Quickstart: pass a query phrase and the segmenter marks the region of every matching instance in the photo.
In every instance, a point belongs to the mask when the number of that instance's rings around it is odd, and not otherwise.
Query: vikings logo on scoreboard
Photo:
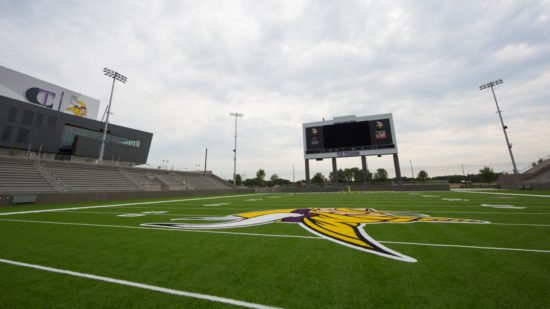
[[[180,218],[171,220],[188,220],[225,221],[220,223],[191,224],[185,223],[146,223],[141,226],[157,227],[190,230],[199,230],[237,228],[266,224],[275,222],[296,223],[313,234],[342,245],[365,252],[405,262],[416,262],[416,259],[395,251],[383,245],[364,232],[363,227],[368,224],[391,223],[433,222],[454,223],[473,223],[480,224],[489,222],[477,220],[452,218],[432,217],[420,214],[378,211],[371,208],[362,209],[344,208],[304,208],[302,209],[290,209],[268,210],[243,213],[222,217],[194,218]]]
[[[361,156],[378,155],[397,154],[397,144],[396,140],[392,114],[374,115],[357,117],[353,115],[348,116],[336,117],[332,120],[325,120],[316,122],[304,123],[303,126],[304,148],[304,159],[317,159],[342,157],[342,153],[346,153],[346,156]]]

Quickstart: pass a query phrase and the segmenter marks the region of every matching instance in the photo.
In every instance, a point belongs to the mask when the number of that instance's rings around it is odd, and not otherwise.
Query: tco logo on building
[[[31,88],[30,88],[26,91],[25,95],[29,102],[40,105],[50,108],[52,108],[54,104],[54,100],[56,95],[56,93],[43,89],[35,87]]]

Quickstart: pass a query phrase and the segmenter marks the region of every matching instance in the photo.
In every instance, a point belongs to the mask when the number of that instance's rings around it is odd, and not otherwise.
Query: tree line
[[[366,182],[369,183],[382,183],[396,180],[393,178],[389,178],[387,170],[383,168],[379,168],[373,173],[367,169],[366,172],[367,179],[365,181],[363,170],[359,168],[352,168],[338,169],[336,173],[330,172],[327,178],[323,173],[318,172],[311,177],[311,183],[319,185],[336,182],[335,179],[339,183],[358,184]],[[477,183],[483,182],[488,183],[494,182],[501,173],[495,173],[492,168],[485,166],[477,174],[457,175],[450,175],[430,177],[427,171],[421,169],[414,180],[403,175],[402,179],[404,182],[411,181],[418,181],[439,180],[448,181],[451,183],[472,182]],[[243,179],[240,174],[236,174],[236,183],[239,187],[240,185],[251,186],[264,186],[287,185],[292,183],[292,181],[281,178],[276,173],[271,175],[268,180],[264,169],[259,169],[256,173],[256,177],[253,178]],[[295,183],[305,183],[305,180],[300,180]],[[233,183],[232,178],[228,182]]]

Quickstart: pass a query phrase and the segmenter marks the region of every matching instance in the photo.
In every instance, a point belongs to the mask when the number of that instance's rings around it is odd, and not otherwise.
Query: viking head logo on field
[[[435,222],[458,223],[490,223],[485,221],[465,219],[432,217],[420,214],[388,212],[380,211],[370,208],[363,209],[341,208],[305,208],[303,209],[288,209],[257,211],[222,217],[192,218],[171,219],[175,220],[190,220],[225,221],[220,223],[195,224],[179,223],[151,223],[141,224],[144,226],[182,229],[221,229],[245,227],[265,224],[276,222],[297,223],[305,229],[319,236],[342,245],[362,251],[397,260],[408,262],[417,262],[415,259],[392,250],[381,244],[366,234],[362,227],[368,224],[390,223]]]

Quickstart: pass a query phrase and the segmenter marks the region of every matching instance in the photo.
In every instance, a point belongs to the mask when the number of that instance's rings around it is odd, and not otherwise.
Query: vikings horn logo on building
[[[368,224],[387,223],[436,222],[455,223],[490,223],[485,221],[465,219],[433,217],[420,214],[389,212],[380,211],[370,208],[363,209],[341,208],[306,208],[302,209],[288,209],[257,211],[237,214],[224,217],[192,218],[171,219],[175,220],[192,220],[225,221],[220,223],[197,224],[177,223],[147,223],[142,226],[182,229],[221,229],[245,227],[265,224],[276,222],[297,223],[305,229],[312,233],[329,240],[345,246],[369,253],[405,262],[416,262],[416,259],[407,256],[390,249],[375,240],[365,233],[363,227]]]

